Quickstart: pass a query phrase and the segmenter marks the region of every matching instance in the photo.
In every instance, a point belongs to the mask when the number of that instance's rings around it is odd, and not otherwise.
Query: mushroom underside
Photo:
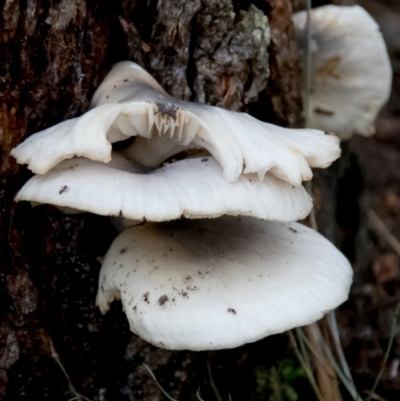
[[[101,94],[109,93],[108,103],[94,102],[94,107],[81,117],[66,121],[33,135],[13,150],[12,154],[19,163],[26,164],[35,174],[44,174],[63,160],[72,158],[76,156],[106,163],[110,162],[112,149],[111,143],[118,142],[130,137],[138,137],[129,150],[131,157],[148,167],[156,167],[169,158],[187,148],[195,148],[206,149],[221,165],[224,178],[231,183],[235,181],[243,174],[257,174],[261,181],[268,171],[277,177],[294,185],[301,185],[302,181],[312,179],[311,167],[327,167],[340,156],[339,139],[333,136],[326,135],[321,131],[310,129],[287,129],[259,121],[244,113],[239,113],[216,107],[171,98],[155,84],[150,82],[152,77],[134,63],[128,63],[132,67],[127,69],[127,63],[120,63],[111,72],[98,89]],[[119,76],[119,85],[115,84],[115,70],[128,75],[130,69],[135,73],[141,72],[137,78],[124,79],[124,75]],[[131,98],[125,100],[129,93]]]

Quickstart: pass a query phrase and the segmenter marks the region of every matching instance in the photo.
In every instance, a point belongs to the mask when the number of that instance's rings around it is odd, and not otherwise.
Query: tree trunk
[[[260,353],[273,344],[285,342],[284,338],[276,337],[233,350],[208,353],[173,352],[153,347],[130,332],[120,303],[115,303],[104,317],[94,305],[100,264],[97,258],[104,255],[116,234],[108,218],[88,214],[64,215],[52,206],[31,207],[28,203],[13,204],[13,197],[30,175],[25,166],[18,166],[9,151],[31,134],[66,119],[78,116],[87,110],[91,96],[112,65],[121,60],[133,60],[148,70],[173,97],[204,102],[230,109],[250,112],[260,119],[296,127],[301,121],[301,101],[299,91],[299,74],[289,0],[261,0],[252,2],[244,0],[175,0],[107,1],[59,0],[51,2],[36,0],[6,0],[1,3],[0,50],[1,59],[0,156],[0,241],[0,398],[7,400],[67,400],[75,396],[71,386],[91,400],[158,400],[165,399],[141,363],[146,363],[153,371],[164,388],[178,400],[193,400],[200,386],[202,399],[210,400],[216,398],[209,386],[207,365],[211,370],[225,400],[229,392],[237,399],[249,399],[256,385],[253,371],[248,367],[260,360]],[[275,346],[267,350],[262,363],[273,362],[280,348]],[[51,351],[52,345],[69,376],[68,380]]]

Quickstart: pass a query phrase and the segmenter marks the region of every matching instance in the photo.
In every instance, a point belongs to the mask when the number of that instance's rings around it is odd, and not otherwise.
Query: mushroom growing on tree
[[[26,200],[105,215],[118,216],[145,222],[121,233],[113,243],[105,258],[100,275],[97,303],[104,314],[112,300],[121,299],[132,330],[151,343],[165,348],[198,350],[230,348],[316,320],[347,299],[353,273],[349,264],[335,247],[317,233],[293,221],[305,218],[312,208],[312,202],[301,183],[312,178],[311,167],[327,167],[340,156],[339,138],[313,129],[290,130],[264,123],[244,114],[196,103],[181,101],[170,97],[148,73],[133,62],[121,62],[114,67],[94,94],[90,111],[78,118],[66,121],[32,136],[11,152],[18,162],[26,164],[35,174],[17,194],[16,201]],[[126,144],[123,150],[112,152],[114,142]]]
[[[156,346],[172,349],[209,350],[235,347],[299,326],[305,325],[315,321],[347,299],[351,277],[351,268],[342,254],[328,241],[314,231],[298,223],[283,224],[246,217],[242,218],[226,216],[216,219],[182,220],[165,223],[150,223],[130,228],[121,233],[113,243],[105,258],[100,275],[97,303],[104,314],[112,300],[121,298],[132,331]]]
[[[371,136],[375,133],[374,122],[379,112],[388,99],[391,91],[392,71],[390,60],[384,40],[377,24],[368,12],[358,5],[352,6],[344,6],[326,5],[311,10],[309,27],[311,38],[311,64],[310,69],[311,83],[308,114],[310,127],[333,132],[343,140],[347,140],[355,133],[365,136]],[[297,40],[304,67],[306,63],[307,23],[307,11],[302,11],[294,14],[293,19],[296,31]],[[303,79],[304,85],[307,80]]]

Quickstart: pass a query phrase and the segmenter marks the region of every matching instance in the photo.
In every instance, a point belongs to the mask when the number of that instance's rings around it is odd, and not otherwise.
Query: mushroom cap
[[[384,41],[378,25],[368,13],[360,6],[343,6],[327,5],[310,10],[311,56],[311,92],[309,96],[309,126],[336,133],[341,139],[348,139],[355,133],[365,136],[375,134],[374,121],[381,108],[388,100],[391,88],[392,72],[390,61]],[[299,47],[304,59],[305,55],[307,32],[306,24],[307,18],[307,11],[297,12],[293,17]]]
[[[106,256],[100,273],[97,303],[103,314],[109,309],[109,303],[116,299],[121,300],[132,331],[154,345],[168,349],[211,350],[236,347],[294,327],[309,324],[335,308],[347,299],[352,277],[352,269],[345,257],[328,241],[318,233],[298,223],[272,223],[247,217],[243,218],[225,216],[218,219],[204,220],[181,220],[162,224],[150,223],[133,227],[120,234],[113,243]]]
[[[13,150],[12,154],[19,163],[26,164],[35,174],[44,174],[63,160],[79,156],[106,163],[110,162],[113,142],[137,136],[129,151],[130,157],[147,166],[156,167],[169,158],[187,148],[199,148],[208,150],[222,167],[224,178],[230,182],[236,181],[241,174],[257,174],[261,181],[268,171],[283,180],[295,185],[300,185],[303,180],[311,179],[312,173],[310,167],[326,167],[340,156],[339,139],[316,130],[308,129],[292,130],[261,122],[243,113],[239,113],[197,103],[178,100],[168,96],[148,73],[132,62],[123,62],[116,65],[100,86],[92,99],[92,109],[80,117],[66,121],[32,136]]]
[[[76,158],[63,161],[45,174],[32,177],[17,194],[16,201],[28,200],[38,203],[46,203],[94,213],[102,215],[121,216],[133,220],[163,221],[177,219],[183,216],[190,218],[210,218],[220,216],[224,214],[253,216],[259,218],[277,221],[292,221],[306,218],[312,207],[312,200],[302,186],[294,186],[267,173],[261,182],[255,174],[241,175],[237,181],[230,183],[223,179],[221,166],[211,157],[190,158],[166,164],[160,169],[149,172],[114,152],[111,162],[107,164],[83,158]]]

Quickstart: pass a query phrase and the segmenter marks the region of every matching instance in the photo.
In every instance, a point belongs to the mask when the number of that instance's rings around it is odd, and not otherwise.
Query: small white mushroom
[[[187,159],[166,164],[161,168],[150,173],[143,172],[138,165],[114,153],[111,163],[106,164],[82,158],[76,158],[64,161],[43,175],[36,175],[26,183],[16,196],[16,201],[26,200],[71,208],[103,215],[120,216],[133,220],[165,221],[179,218],[183,216],[191,218],[213,218],[224,214],[253,216],[259,218],[277,221],[292,221],[306,218],[312,207],[312,201],[303,186],[294,186],[267,173],[261,182],[255,174],[241,175],[237,181],[230,183],[223,178],[221,166],[210,156]]]
[[[355,133],[366,136],[371,136],[375,132],[374,121],[380,110],[389,98],[391,88],[392,72],[389,56],[379,27],[370,15],[360,6],[342,6],[328,5],[313,9],[310,13],[311,55],[311,92],[309,98],[309,126],[336,133],[341,139],[348,139]],[[295,14],[293,18],[299,47],[304,61],[306,56],[307,18],[306,10]]]
[[[116,65],[95,93],[92,103],[93,109],[78,118],[66,121],[32,136],[13,150],[12,154],[19,163],[26,164],[35,174],[44,174],[63,160],[79,156],[106,163],[111,162],[112,142],[134,136],[138,136],[128,151],[130,157],[147,166],[156,167],[165,160],[187,148],[199,148],[208,150],[222,167],[224,178],[230,182],[236,181],[241,174],[257,174],[261,181],[268,171],[283,180],[295,185],[300,185],[302,181],[311,179],[312,173],[310,167],[326,167],[340,155],[339,142],[338,138],[313,129],[292,130],[279,127],[259,121],[243,113],[238,113],[197,103],[181,101],[170,97],[148,73],[132,62],[123,62]]]
[[[183,220],[160,224],[149,223],[128,229],[116,238],[106,256],[100,273],[97,303],[104,314],[109,308],[109,303],[116,299],[121,299],[131,330],[154,345],[169,349],[211,350],[234,347],[313,322],[346,300],[352,279],[352,270],[347,260],[331,243],[314,231],[297,223],[288,224],[267,222],[247,217],[243,218],[225,216],[219,219],[205,220]]]

